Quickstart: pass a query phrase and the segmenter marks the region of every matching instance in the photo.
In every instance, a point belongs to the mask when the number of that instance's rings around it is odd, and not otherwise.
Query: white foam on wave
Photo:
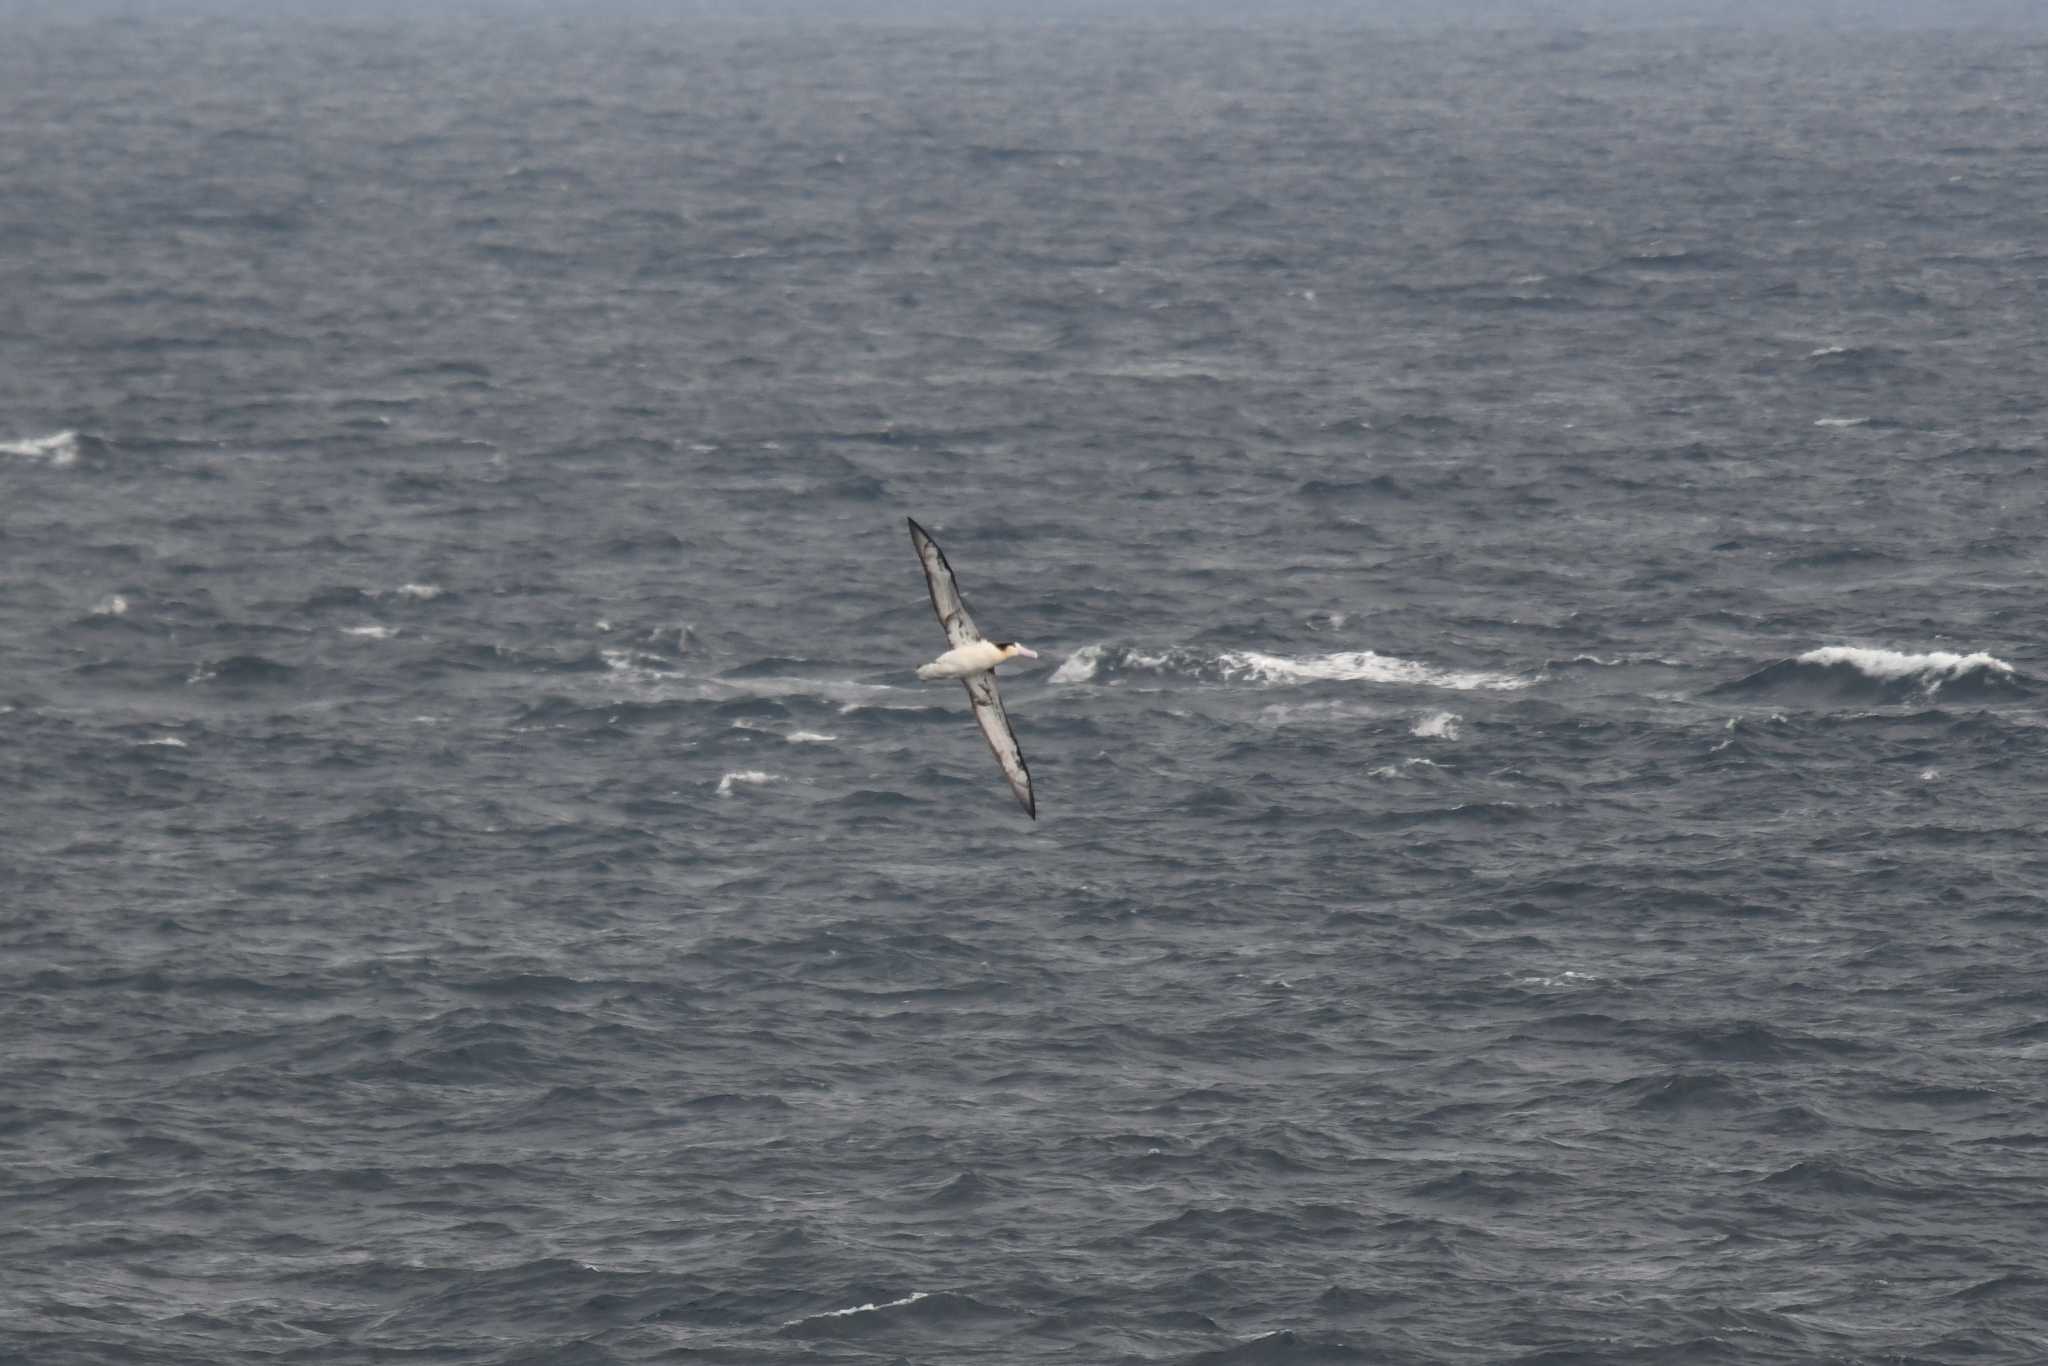
[[[1514,690],[1529,687],[1534,680],[1506,674],[1438,669],[1420,662],[1379,655],[1372,651],[1338,652],[1325,655],[1300,658],[1236,650],[1219,655],[1217,663],[1226,679],[1243,678],[1260,683],[1287,684],[1325,681],[1356,681],[1422,685],[1461,690]]]
[[[1836,428],[1847,428],[1865,425],[1872,419],[1866,417],[1823,417],[1815,421],[1814,425],[1819,427]]]
[[[1526,987],[1556,988],[1573,987],[1600,981],[1598,976],[1573,970],[1566,970],[1556,974],[1529,976],[1515,979],[1514,985]]]
[[[439,585],[409,582],[399,586],[395,591],[398,596],[417,601],[430,601],[443,595],[447,591]]]
[[[719,700],[736,697],[775,699],[795,698],[837,703],[842,715],[882,705],[882,698],[910,693],[916,690],[885,684],[870,684],[848,679],[816,679],[791,676],[773,676],[754,678],[717,678],[700,680],[703,696]]]
[[[398,634],[398,628],[381,625],[366,625],[342,628],[342,634],[369,639],[390,639]]]
[[[877,696],[912,691],[895,685],[863,683],[855,680],[814,679],[783,676],[751,679],[713,679],[717,687],[744,695],[773,698],[782,697],[812,697],[854,706]]]
[[[1411,726],[1410,735],[1420,738],[1458,739],[1461,719],[1457,714],[1447,711],[1440,711],[1418,719]]]
[[[125,615],[130,607],[129,600],[123,595],[116,593],[107,596],[91,608],[91,615],[116,617]]]
[[[1368,776],[1373,778],[1396,779],[1410,777],[1415,770],[1441,768],[1434,761],[1420,757],[1410,757],[1398,765],[1382,765],[1368,771]]]
[[[190,747],[186,741],[176,736],[164,736],[141,742],[142,747],[163,747],[184,749]]]
[[[843,1309],[830,1311],[787,1321],[782,1325],[786,1327],[820,1319],[837,1318],[907,1306],[929,1297],[928,1292],[915,1292],[900,1300],[877,1304],[872,1302]]]
[[[1103,656],[1104,647],[1100,645],[1086,645],[1069,655],[1049,677],[1049,683],[1057,685],[1077,684],[1089,682],[1097,675]]]
[[[2009,675],[2014,672],[2013,666],[1985,652],[1964,655],[1947,652],[1916,653],[1851,646],[1829,646],[1809,651],[1799,656],[1797,662],[1824,667],[1847,665],[1876,681],[1889,682],[1905,679],[1918,679],[1931,691],[1975,672]]]
[[[1303,657],[1284,656],[1254,651],[1226,651],[1206,661],[1181,652],[1152,655],[1126,650],[1117,657],[1118,668],[1146,671],[1182,670],[1199,676],[1213,671],[1225,682],[1247,681],[1265,685],[1284,685],[1331,681],[1358,681],[1429,686],[1458,690],[1520,690],[1538,681],[1531,677],[1491,672],[1448,670],[1371,651],[1353,651]],[[1098,643],[1078,648],[1047,680],[1054,685],[1076,685],[1095,681],[1110,653],[1110,647]]]
[[[781,776],[758,770],[741,770],[724,773],[717,787],[717,796],[729,798],[733,793],[736,784],[751,785],[763,785],[782,781]]]
[[[76,464],[81,454],[76,431],[65,430],[42,437],[10,442],[0,442],[0,453],[33,460],[43,460],[56,467],[66,467]]]
[[[1302,722],[1306,723],[1329,722],[1360,722],[1369,721],[1384,715],[1384,709],[1350,700],[1319,699],[1310,701],[1274,703],[1261,708],[1259,718],[1262,724],[1278,728]]]
[[[1838,345],[1832,345],[1816,348],[1808,353],[1809,358],[1820,358],[1830,356],[1846,354],[1850,348]]]
[[[1052,685],[1071,685],[1091,682],[1099,675],[1102,665],[1109,656],[1110,647],[1102,644],[1090,644],[1075,650],[1046,680]],[[1166,670],[1174,665],[1175,658],[1167,654],[1148,654],[1135,650],[1124,650],[1117,656],[1121,667],[1140,670]]]
[[[794,744],[809,743],[829,743],[837,740],[838,736],[800,729],[781,736],[785,742]],[[732,723],[732,729],[767,734],[776,734],[772,727],[755,719],[742,717]]]

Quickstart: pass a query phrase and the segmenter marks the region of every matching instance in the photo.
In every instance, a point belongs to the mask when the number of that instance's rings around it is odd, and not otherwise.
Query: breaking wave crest
[[[1208,683],[1250,683],[1269,687],[1333,681],[1379,683],[1461,690],[1517,690],[1533,686],[1535,677],[1494,672],[1453,670],[1369,651],[1351,651],[1309,656],[1287,656],[1251,651],[1227,651],[1211,654],[1179,647],[1153,652],[1105,644],[1084,646],[1066,659],[1048,680],[1055,685],[1114,684],[1133,678],[1177,679]]]
[[[41,437],[0,442],[0,453],[25,459],[44,461],[55,467],[67,467],[77,463],[81,453],[79,435],[76,431],[65,430]]]
[[[1861,647],[1829,646],[1776,662],[1712,691],[1717,695],[1782,698],[1804,696],[1827,700],[1870,701],[1926,700],[1937,695],[1949,699],[2025,697],[2031,693],[2030,682],[2005,661],[1983,651],[1965,655],[1946,652],[1914,653]]]
[[[717,786],[716,795],[723,798],[730,798],[734,793],[736,784],[745,787],[766,785],[783,781],[782,776],[759,770],[737,770],[724,773]]]

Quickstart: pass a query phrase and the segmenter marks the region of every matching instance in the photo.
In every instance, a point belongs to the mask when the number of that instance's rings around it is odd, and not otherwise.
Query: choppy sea
[[[712,24],[674,20],[63,20],[0,24],[0,1360],[12,1363],[797,1363],[1537,1366],[2048,1362],[2048,572],[2048,34],[1411,29],[1284,24]],[[911,672],[942,648],[903,518],[938,536],[984,629],[1040,651],[1004,679],[1041,819],[1018,811],[954,687]]]

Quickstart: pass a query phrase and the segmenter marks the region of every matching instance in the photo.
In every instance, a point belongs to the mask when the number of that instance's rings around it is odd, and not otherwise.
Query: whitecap
[[[35,460],[44,460],[54,467],[66,467],[76,464],[81,453],[76,431],[65,430],[42,437],[10,442],[0,442],[0,453]]]
[[[1059,685],[1087,683],[1095,677],[1103,659],[1104,647],[1100,645],[1086,645],[1069,655],[1048,679],[1049,683]]]
[[[100,616],[124,616],[129,610],[131,602],[124,596],[118,593],[108,595],[92,607],[90,614]]]
[[[1567,970],[1554,975],[1525,977],[1514,980],[1516,986],[1552,988],[1567,987],[1596,982],[1600,980],[1596,975],[1571,970]]]
[[[1319,699],[1310,701],[1273,703],[1260,709],[1260,723],[1277,728],[1292,725],[1298,722],[1353,722],[1370,720],[1383,714],[1381,709],[1349,700]]]
[[[1448,740],[1458,740],[1461,717],[1449,711],[1440,711],[1417,719],[1412,726],[1410,734],[1418,738],[1438,738]]]
[[[1865,425],[1870,422],[1871,418],[1865,417],[1846,418],[1842,417],[1825,417],[1816,420],[1814,425],[1819,427],[1836,428],[1847,428]]]
[[[1369,770],[1367,776],[1375,778],[1392,779],[1407,778],[1414,770],[1441,768],[1434,761],[1420,757],[1412,757],[1405,760],[1399,765],[1383,765]]]
[[[1289,657],[1250,651],[1233,651],[1219,655],[1217,663],[1225,680],[1245,679],[1259,683],[1286,684],[1326,681],[1352,681],[1423,685],[1459,690],[1515,690],[1531,686],[1533,679],[1506,674],[1438,669],[1416,661],[1380,655],[1372,651],[1339,652],[1312,657]]]
[[[1918,678],[1930,692],[1945,684],[1978,672],[1997,675],[2014,674],[2013,666],[1985,652],[1978,652],[1967,655],[1939,651],[1918,653],[1850,646],[1827,646],[1798,655],[1798,662],[1823,667],[1846,665],[1879,682]]]
[[[789,734],[785,738],[788,743],[829,743],[837,740],[838,736],[803,730],[799,730]]]
[[[838,714],[843,716],[869,712],[929,712],[943,709],[931,703],[898,703],[847,701],[838,706]]]
[[[143,747],[163,747],[184,749],[190,747],[186,741],[176,736],[164,736],[140,742]]]
[[[351,636],[372,639],[388,639],[398,635],[398,628],[381,625],[367,625],[342,628],[342,633]]]
[[[417,601],[429,601],[443,595],[446,590],[439,585],[409,582],[399,586],[395,591],[398,596]]]
[[[915,1292],[900,1300],[877,1304],[872,1302],[843,1309],[835,1310],[784,1322],[785,1327],[821,1319],[842,1317],[907,1306],[929,1297],[928,1292]]]
[[[1372,682],[1428,686],[1459,690],[1517,690],[1533,686],[1536,678],[1493,672],[1451,670],[1370,651],[1352,651],[1297,657],[1253,651],[1227,651],[1210,658],[1180,647],[1154,654],[1097,644],[1081,647],[1050,676],[1051,684],[1072,685],[1099,681],[1108,669],[1111,686],[1122,680],[1113,675],[1134,672],[1173,674],[1212,681],[1283,685],[1336,681]]]
[[[790,697],[811,698],[841,704],[841,712],[856,710],[872,704],[881,696],[912,691],[895,685],[863,683],[855,680],[814,679],[791,676],[775,676],[756,678],[724,678],[704,680],[708,695],[715,697],[742,696],[774,699]]]
[[[736,784],[753,785],[762,785],[782,781],[781,776],[757,770],[741,770],[724,773],[717,787],[717,795],[721,797],[731,797]]]

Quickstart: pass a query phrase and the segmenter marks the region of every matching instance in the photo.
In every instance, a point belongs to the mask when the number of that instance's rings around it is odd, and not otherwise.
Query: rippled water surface
[[[1972,1363],[2048,1361],[2044,627],[2048,42],[2043,35],[1409,32],[1299,28],[716,26],[654,21],[54,22],[0,20],[0,738],[8,786],[0,880],[0,1359],[42,1363]],[[912,515],[944,544],[982,628],[1040,652],[1003,672],[1040,819],[1018,811],[953,686],[913,676],[944,644],[904,530]]]

